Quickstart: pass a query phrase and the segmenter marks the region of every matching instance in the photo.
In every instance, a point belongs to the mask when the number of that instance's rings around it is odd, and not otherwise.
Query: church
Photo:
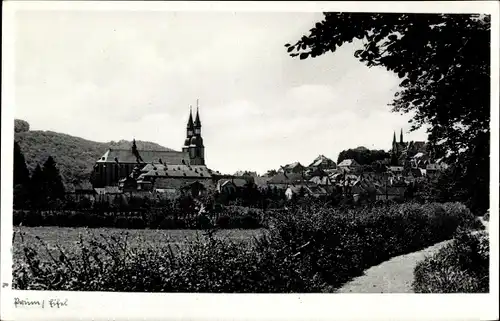
[[[394,132],[391,151],[390,151],[392,160],[391,161],[391,165],[400,165],[402,166],[406,164],[410,165],[413,167],[417,167],[416,161],[422,166],[427,164],[432,156],[429,150],[427,142],[421,141],[416,141],[404,142],[403,137],[403,132],[401,128],[399,143],[396,139],[396,133]]]
[[[108,149],[96,162],[91,177],[93,188],[102,188],[108,186],[117,186],[121,180],[134,174],[141,173],[143,179],[149,175],[160,176],[159,173],[153,173],[149,170],[145,171],[147,163],[155,167],[167,168],[172,173],[171,177],[185,177],[194,175],[198,177],[203,178],[198,172],[208,174],[209,172],[205,165],[205,157],[203,139],[201,133],[202,126],[199,113],[199,108],[197,108],[195,119],[193,119],[192,109],[190,112],[187,127],[187,132],[182,151],[172,151],[138,150],[134,139],[130,149]]]

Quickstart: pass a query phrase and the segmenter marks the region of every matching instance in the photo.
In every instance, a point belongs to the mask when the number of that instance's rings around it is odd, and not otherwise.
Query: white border
[[[499,110],[499,4],[493,1],[443,2],[262,2],[215,2],[211,1],[159,2],[104,2],[8,1],[3,3],[2,42],[2,118],[1,185],[2,189],[1,218],[1,282],[11,283],[12,203],[12,165],[14,89],[14,13],[19,10],[121,10],[134,11],[138,10],[199,11],[215,10],[222,11],[258,11],[319,12],[323,11],[406,12],[488,13],[492,15],[491,111],[491,139],[492,143],[491,158],[491,291],[490,295],[400,295],[396,294],[378,295],[374,294],[260,295],[169,294],[99,293],[15,291],[6,288],[1,291],[1,320],[72,319],[91,318],[95,320],[106,319],[214,319],[218,320],[269,319],[315,319],[319,320],[344,319],[353,320],[357,319],[440,320],[463,319],[480,320],[493,320],[498,318],[498,204],[499,180],[498,172]],[[55,310],[13,309],[13,296],[34,299],[68,298],[69,308]]]

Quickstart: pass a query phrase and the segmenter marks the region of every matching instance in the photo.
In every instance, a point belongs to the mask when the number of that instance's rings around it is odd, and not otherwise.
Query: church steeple
[[[403,143],[403,131],[401,128],[400,137],[400,143]]]
[[[189,137],[191,137],[193,134],[194,127],[192,113],[192,106],[190,106],[190,112],[187,126],[188,136]]]
[[[187,135],[184,144],[185,147],[188,147],[190,144],[190,140],[192,136],[193,138],[194,132],[194,127],[192,113],[192,108],[190,105],[190,112],[188,121],[187,126]]]
[[[394,130],[393,138],[393,142],[392,140],[393,146],[396,142],[396,135]]]
[[[194,129],[195,135],[201,135],[201,123],[199,113],[199,102],[197,99],[197,108],[196,115],[194,123]]]

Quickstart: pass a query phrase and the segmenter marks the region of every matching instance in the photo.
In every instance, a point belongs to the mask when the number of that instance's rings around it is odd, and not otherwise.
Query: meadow
[[[95,228],[40,227],[13,227],[13,256],[14,260],[20,260],[24,257],[23,244],[28,244],[39,249],[39,252],[45,259],[49,259],[47,250],[54,255],[59,252],[59,246],[68,255],[78,255],[81,248],[78,244],[103,236],[110,239],[118,239],[123,238],[126,234],[127,244],[131,249],[144,247],[161,248],[165,248],[169,246],[173,249],[176,250],[198,241],[207,233],[202,230],[161,230],[139,229]],[[244,243],[248,244],[254,237],[258,237],[264,234],[265,230],[261,229],[250,230],[246,229],[224,229],[216,232],[218,237],[239,243]]]

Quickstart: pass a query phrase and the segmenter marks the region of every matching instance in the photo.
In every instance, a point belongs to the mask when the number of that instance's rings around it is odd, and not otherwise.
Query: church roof
[[[173,177],[188,177],[211,178],[213,172],[203,165],[173,165],[151,164],[146,164],[142,171],[143,173],[141,176],[145,177],[150,176]]]
[[[138,152],[144,163],[159,163],[161,159],[161,161],[166,164],[182,164],[183,159],[186,164],[189,164],[189,157],[188,153],[181,152],[175,151],[162,151],[146,150],[142,150]],[[133,154],[131,149],[109,149],[97,162],[105,163],[114,162],[117,160],[121,163],[137,163],[136,156]]]

